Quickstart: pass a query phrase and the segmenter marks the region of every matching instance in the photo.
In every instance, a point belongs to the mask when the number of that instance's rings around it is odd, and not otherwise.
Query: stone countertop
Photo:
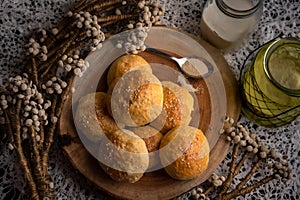
[[[29,0],[2,0],[0,4],[0,42],[1,46],[0,53],[0,84],[3,78],[16,74],[20,71],[19,63],[26,59],[22,54],[24,47],[32,32],[38,27],[48,28],[52,27],[74,3],[74,0],[39,0],[35,1]],[[273,181],[264,186],[253,191],[244,197],[239,197],[236,199],[288,199],[292,200],[296,199],[300,199],[300,122],[299,118],[290,124],[276,129],[268,129],[254,124],[242,115],[239,121],[248,128],[250,132],[254,132],[259,134],[265,144],[276,149],[282,155],[287,155],[289,162],[293,167],[292,178],[286,185],[277,181]],[[295,36],[300,37],[300,11],[299,0],[265,0],[263,14],[258,27],[252,35],[247,43],[239,50],[225,55],[226,59],[237,78],[239,78],[239,72],[246,56],[258,46],[272,39],[281,33],[287,36]],[[58,199],[106,199],[105,195],[86,181],[84,177],[78,173],[74,171],[70,163],[63,155],[58,143],[56,141],[50,154],[50,172],[55,184],[55,189]],[[200,20],[205,1],[197,0],[161,0],[160,2],[166,5],[166,13],[163,21],[167,25],[200,36]],[[2,140],[0,146],[2,154],[0,156],[0,199],[24,199],[24,184],[21,170],[18,165],[16,155],[7,149],[7,140]],[[229,163],[230,159],[230,151],[217,170],[221,174],[226,174],[226,167]],[[247,173],[246,169],[251,166],[245,166],[237,178],[238,179]],[[178,198],[182,199],[186,199],[190,197],[190,191]],[[262,169],[256,173],[263,175],[267,173]],[[253,182],[254,180],[259,177],[254,177]]]

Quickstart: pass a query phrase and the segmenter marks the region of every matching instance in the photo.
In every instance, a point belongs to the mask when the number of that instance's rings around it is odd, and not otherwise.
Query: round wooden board
[[[71,138],[71,143],[63,148],[66,155],[75,168],[89,180],[105,192],[114,197],[124,199],[169,199],[179,195],[202,183],[210,176],[225,157],[229,146],[224,137],[219,135],[221,119],[226,115],[231,117],[236,121],[240,114],[240,101],[237,83],[235,78],[222,54],[216,49],[201,39],[176,30],[164,27],[155,27],[150,29],[149,35],[146,41],[153,47],[163,49],[174,55],[185,56],[191,55],[194,49],[186,49],[192,45],[198,45],[200,49],[195,53],[207,58],[216,68],[216,72],[220,77],[223,87],[224,93],[218,91],[220,83],[212,78],[208,80],[198,80],[188,79],[192,86],[201,85],[202,91],[194,94],[198,103],[194,114],[200,113],[200,120],[191,122],[198,124],[198,127],[202,129],[208,138],[211,148],[209,165],[206,171],[200,177],[187,181],[180,181],[170,178],[163,169],[145,173],[141,180],[133,184],[116,182],[106,175],[99,166],[97,161],[86,149],[80,140],[73,122],[72,105],[72,96],[70,95],[64,106],[59,125],[59,134],[63,136]],[[158,63],[166,65],[176,70],[175,64],[171,60],[146,52],[139,54],[144,57],[149,63]],[[166,72],[153,70],[153,73],[163,79],[173,78]],[[104,77],[97,86],[97,90],[106,91]],[[98,52],[95,52],[86,59],[94,59]],[[120,55],[116,55],[111,59],[110,63],[119,56]],[[222,113],[221,107],[225,107],[225,113]],[[105,72],[108,69],[104,69],[102,74],[105,78]],[[110,48],[108,51],[104,53],[111,53]],[[82,88],[87,94],[88,90]],[[163,39],[167,43],[160,42]],[[181,48],[181,52],[176,50]],[[160,37],[164,34],[165,38]],[[106,63],[105,68],[109,67]],[[181,44],[187,44],[186,47]],[[219,96],[224,95],[224,97]]]

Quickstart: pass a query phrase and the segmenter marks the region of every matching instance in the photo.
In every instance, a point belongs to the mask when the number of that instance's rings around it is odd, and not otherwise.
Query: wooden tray
[[[164,27],[152,27],[149,32],[145,43],[152,47],[167,51],[171,54],[179,56],[201,56],[209,60],[215,67],[215,71],[212,76],[204,79],[186,79],[195,88],[202,88],[193,94],[196,101],[195,109],[193,113],[193,119],[191,123],[203,130],[207,137],[211,148],[209,165],[207,170],[199,177],[195,179],[187,181],[178,181],[169,177],[163,169],[145,173],[142,179],[134,184],[126,183],[119,183],[114,181],[103,172],[99,166],[97,161],[86,149],[84,145],[79,139],[76,129],[73,122],[72,105],[83,95],[96,90],[100,90],[104,91],[107,89],[105,75],[109,66],[113,60],[124,53],[114,47],[115,40],[107,40],[103,45],[102,49],[92,53],[87,58],[91,64],[90,71],[83,77],[76,80],[75,84],[76,92],[70,96],[64,106],[63,113],[60,119],[59,128],[59,133],[64,136],[71,137],[71,143],[63,148],[66,155],[77,170],[83,174],[86,178],[108,194],[115,197],[125,199],[168,199],[179,195],[204,182],[214,171],[222,160],[225,158],[229,145],[224,138],[224,136],[220,136],[219,131],[222,127],[222,121],[226,115],[231,117],[237,121],[240,113],[240,101],[236,79],[233,74],[223,56],[219,51],[201,39],[176,30]],[[143,51],[140,55],[144,57],[153,66],[153,73],[158,76],[161,80],[169,80],[176,81],[176,77],[159,66],[170,66],[170,69],[176,69],[176,65],[172,61],[160,56]],[[90,84],[91,80],[95,80],[97,76],[100,81],[95,84]]]

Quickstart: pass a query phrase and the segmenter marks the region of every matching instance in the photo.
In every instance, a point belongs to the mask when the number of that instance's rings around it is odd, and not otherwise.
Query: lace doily
[[[23,48],[33,30],[40,27],[47,28],[53,26],[74,3],[74,0],[43,0],[38,1],[26,0],[2,0],[0,8],[0,36],[1,40],[0,59],[0,84],[4,78],[19,72],[18,63],[22,62],[26,59],[22,54]],[[253,191],[244,197],[239,197],[236,199],[300,199],[300,163],[299,159],[300,153],[300,118],[288,125],[277,129],[268,129],[255,125],[242,116],[239,121],[248,128],[250,132],[259,134],[265,144],[277,150],[279,154],[288,156],[288,161],[292,166],[293,170],[292,174],[292,178],[286,185],[278,181],[273,181]],[[287,35],[300,37],[300,14],[299,0],[266,0],[264,4],[264,12],[258,27],[244,47],[235,52],[225,55],[225,57],[231,67],[237,78],[239,78],[239,73],[245,58],[253,49],[267,41],[271,40],[281,32]],[[69,162],[64,156],[57,138],[52,148],[50,156],[50,173],[54,182],[56,194],[58,199],[107,199],[103,193],[88,182],[81,174],[76,172]],[[166,4],[166,10],[165,17],[163,21],[166,25],[200,36],[200,20],[205,1],[193,0],[161,0],[161,3]],[[22,172],[18,164],[17,158],[15,153],[7,148],[7,138],[1,139],[0,152],[0,199],[25,199],[24,190],[24,182],[22,176]],[[227,156],[217,169],[218,174],[222,175],[226,175],[228,166],[230,162],[230,151]],[[246,163],[242,171],[237,177],[236,184],[246,173],[251,163]],[[260,168],[252,180],[259,179],[260,175],[265,175],[266,171]],[[179,199],[187,199],[192,195],[188,192],[179,197]]]

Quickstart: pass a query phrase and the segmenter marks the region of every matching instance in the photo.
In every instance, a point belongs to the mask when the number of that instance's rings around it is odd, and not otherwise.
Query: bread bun
[[[150,158],[149,165],[149,169],[153,169],[160,164],[160,162],[158,152],[160,144],[160,142],[163,136],[159,131],[152,127],[148,126],[145,126],[141,127],[133,127],[129,129],[138,136],[142,138],[145,142],[147,149],[149,153],[149,160]]]
[[[105,172],[114,180],[120,182],[126,182],[133,183],[139,180],[147,169],[149,164],[149,157],[146,145],[143,139],[142,139],[129,130],[121,129],[116,131],[109,135],[107,139],[101,143],[100,148],[99,156],[98,160],[100,165]]]
[[[163,101],[163,110],[159,117],[151,124],[156,128],[159,129],[161,133],[165,133],[171,129],[177,126],[184,125],[188,125],[191,120],[191,113],[193,109],[194,101],[192,96],[187,89],[169,81],[162,81],[164,98]]]
[[[86,137],[92,141],[96,140],[100,140],[103,134],[109,134],[119,129],[118,125],[117,125],[113,119],[108,113],[105,100],[106,98],[106,94],[102,92],[97,92],[95,93],[91,93],[84,96],[80,99],[75,113],[75,125]]]
[[[145,59],[140,56],[136,55],[128,54],[130,55],[124,55],[116,59],[112,64],[108,72],[107,79],[108,86],[111,84],[114,79],[117,79],[121,77],[127,72],[131,70],[139,69],[147,72],[152,73],[152,69],[151,67]]]
[[[173,178],[179,180],[187,180],[195,178],[201,175],[206,169],[208,165],[209,159],[209,154],[210,150],[208,142],[205,136],[201,130],[187,125],[183,125],[172,129],[162,138],[160,146],[160,152],[159,154],[161,162],[164,167],[165,171]]]
[[[156,76],[146,71],[138,70],[134,70],[128,72],[121,77],[116,83],[111,85],[108,92],[110,96],[108,100],[108,106],[110,103],[110,107],[113,117],[117,123],[119,122],[128,126],[142,126],[149,123],[155,119],[161,112],[163,103],[163,89],[161,83]]]

